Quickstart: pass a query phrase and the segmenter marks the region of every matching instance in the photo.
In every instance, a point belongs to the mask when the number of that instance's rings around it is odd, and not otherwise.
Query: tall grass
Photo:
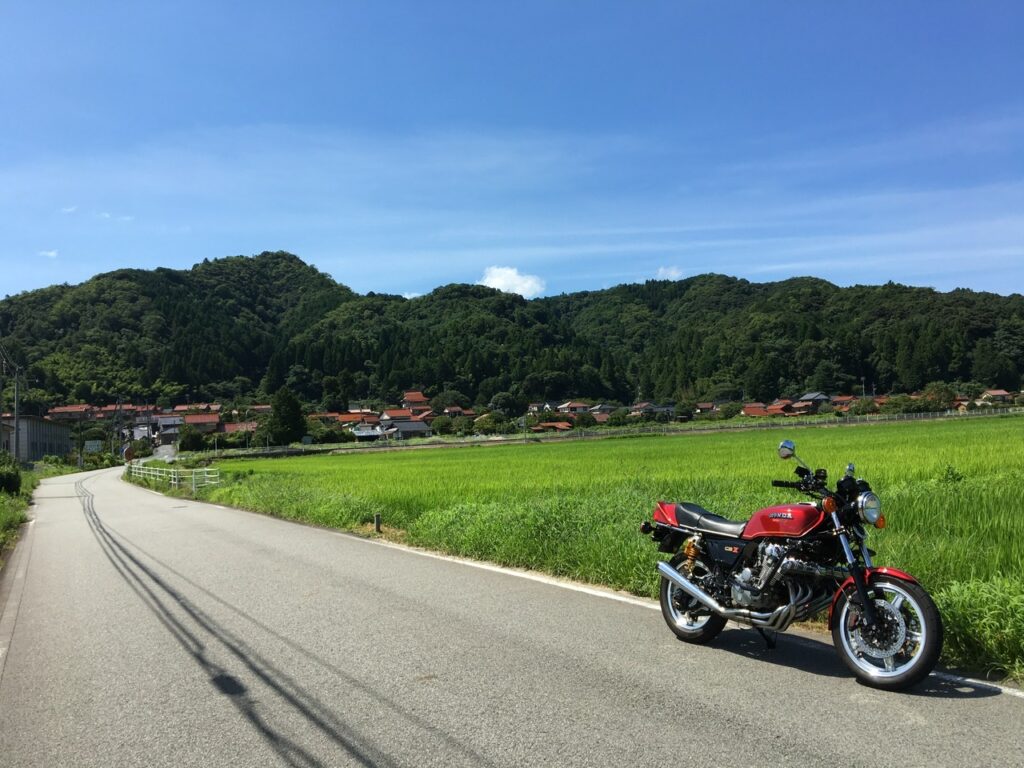
[[[378,512],[386,525],[403,530],[411,543],[452,553],[550,572],[651,596],[656,593],[655,547],[636,530],[658,499],[695,501],[722,515],[742,520],[760,507],[793,499],[792,492],[771,488],[770,479],[788,477],[794,467],[777,459],[773,450],[784,436],[797,440],[799,454],[813,466],[824,466],[837,476],[850,460],[881,496],[889,527],[871,535],[878,562],[911,571],[938,597],[966,582],[987,585],[978,592],[989,601],[1011,598],[1004,585],[1024,581],[1024,461],[1021,457],[1024,418],[954,422],[929,422],[850,428],[808,428],[737,433],[338,456],[221,463],[223,486],[209,493],[215,501],[328,526],[353,529],[369,523]],[[979,628],[967,613],[951,611],[947,619],[953,646]],[[1015,661],[987,656],[975,659],[978,664],[1009,669]]]

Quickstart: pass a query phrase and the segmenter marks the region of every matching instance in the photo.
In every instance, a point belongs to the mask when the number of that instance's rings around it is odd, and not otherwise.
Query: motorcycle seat
[[[676,518],[680,525],[735,538],[740,537],[746,525],[746,521],[733,521],[721,516],[714,514],[694,503],[689,502],[677,503]]]

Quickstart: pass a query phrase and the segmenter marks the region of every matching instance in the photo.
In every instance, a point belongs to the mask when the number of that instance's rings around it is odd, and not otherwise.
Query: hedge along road
[[[210,765],[363,766],[568,766],[696,764],[741,765],[1021,764],[1019,727],[1024,701],[992,687],[932,677],[911,694],[883,694],[856,684],[824,641],[785,635],[771,652],[754,632],[727,630],[713,647],[691,647],[676,641],[648,601],[617,600],[259,515],[161,496],[121,482],[118,469],[47,479],[38,490],[34,518],[5,575],[0,623],[0,752],[6,766]]]

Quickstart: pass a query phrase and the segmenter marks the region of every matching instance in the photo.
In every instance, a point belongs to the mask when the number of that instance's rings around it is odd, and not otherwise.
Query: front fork
[[[857,593],[863,607],[862,616],[862,621],[864,625],[869,627],[875,624],[877,617],[874,605],[868,594],[866,574],[865,568],[856,557],[852,550],[847,533],[840,523],[837,515],[834,511],[831,516],[839,537]],[[862,544],[861,552],[868,569],[873,566],[868,552]]]

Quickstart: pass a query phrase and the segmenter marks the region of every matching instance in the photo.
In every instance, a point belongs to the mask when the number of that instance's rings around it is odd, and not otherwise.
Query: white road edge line
[[[535,573],[521,571],[493,564],[470,560],[463,558],[426,551],[390,542],[367,538],[342,531],[331,531],[336,535],[373,545],[384,547],[433,559],[445,561],[487,571],[524,579],[564,589],[640,607],[660,611],[660,605],[650,600],[627,596],[599,588],[586,586]],[[943,672],[933,671],[930,675],[947,682],[996,690],[1009,696],[1024,699],[1024,691],[994,683]],[[788,633],[789,638],[799,641],[807,641],[798,634]],[[735,627],[745,628],[741,624]]]
[[[660,605],[652,601],[624,595],[594,587],[586,586],[544,575],[432,552],[390,542],[368,538],[347,532],[323,529],[336,536],[376,546],[384,547],[408,553],[532,581],[567,590],[574,591],[647,609],[660,610]],[[951,683],[976,686],[996,690],[1009,696],[1024,699],[1024,690],[1004,686],[997,683],[989,682],[942,672],[932,672],[931,675]],[[216,505],[212,505],[219,509],[253,514],[244,510]],[[269,516],[263,516],[269,519],[295,525],[298,522]],[[141,488],[164,498],[168,497],[150,489]],[[789,633],[790,638],[802,640],[798,634]]]
[[[12,573],[8,574],[11,579],[9,592],[4,605],[0,606],[0,682],[2,679],[7,657],[16,627],[22,599],[26,583],[26,579],[32,548],[35,521],[30,519],[23,529],[24,534],[11,555],[8,565],[14,569]]]
[[[590,595],[604,598],[648,609],[660,610],[660,605],[649,600],[620,594],[596,587],[592,587],[562,580],[546,575],[518,570],[506,567],[418,549],[390,542],[366,538],[348,533],[337,531],[336,535],[378,546],[385,547],[428,558],[450,562],[487,571],[516,577]]]

